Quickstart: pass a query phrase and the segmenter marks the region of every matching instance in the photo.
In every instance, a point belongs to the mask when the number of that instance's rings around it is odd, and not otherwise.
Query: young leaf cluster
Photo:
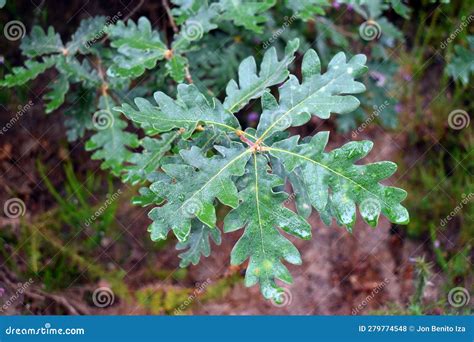
[[[204,96],[195,85],[179,84],[176,99],[159,91],[154,94],[154,103],[142,98],[136,98],[133,105],[125,104],[115,109],[146,129],[161,134],[156,143],[163,148],[168,136],[180,137],[167,146],[170,153],[160,159],[160,168],[155,164],[151,173],[144,172],[151,184],[143,189],[136,203],[153,206],[148,215],[152,221],[149,231],[153,240],[166,239],[171,231],[179,241],[178,248],[188,250],[181,255],[181,266],[198,263],[201,254],[207,256],[210,252],[210,239],[220,243],[217,208],[219,203],[231,209],[224,219],[223,229],[225,233],[241,230],[242,234],[231,253],[231,263],[237,265],[248,261],[245,279],[247,287],[258,283],[265,298],[278,299],[281,293],[277,280],[291,284],[292,278],[284,262],[301,265],[302,257],[288,236],[306,240],[311,238],[311,225],[306,221],[313,207],[328,226],[333,220],[351,230],[355,223],[357,207],[364,221],[371,226],[376,226],[381,214],[393,223],[404,224],[408,222],[408,211],[399,203],[406,198],[406,191],[380,183],[395,172],[396,164],[387,161],[365,164],[359,162],[373,149],[370,141],[353,141],[330,151],[327,147],[329,132],[320,132],[312,137],[289,136],[287,128],[305,125],[313,115],[326,120],[331,113],[344,114],[356,110],[360,103],[355,96],[366,89],[357,79],[367,71],[365,55],[357,55],[348,60],[344,53],[337,53],[323,72],[319,57],[314,50],[307,51],[302,59],[301,80],[287,70],[298,47],[298,40],[289,41],[283,56],[278,59],[275,48],[268,49],[258,68],[252,56],[244,60],[239,67],[238,79],[229,81],[224,101]],[[261,101],[262,113],[257,128],[243,131],[235,115],[250,102],[257,99]],[[298,203],[296,212],[286,207],[289,195],[282,187],[287,179],[292,186]],[[279,84],[277,96],[271,93],[270,88]],[[163,149],[157,147],[157,155],[163,156]]]
[[[56,75],[48,85],[49,89],[43,97],[46,113],[51,113],[67,102],[68,106],[65,110],[68,117],[65,121],[67,128],[67,135],[70,140],[81,138],[89,131],[93,132],[86,143],[86,149],[94,152],[91,158],[102,160],[101,168],[109,169],[116,175],[122,175],[125,181],[137,182],[133,166],[123,166],[137,163],[137,157],[131,150],[141,146],[146,150],[156,142],[138,138],[137,134],[126,131],[129,125],[127,121],[111,108],[136,96],[143,96],[150,90],[148,83],[153,83],[154,77],[146,72],[156,68],[161,61],[164,70],[163,74],[180,83],[184,81],[192,82],[189,70],[189,63],[185,55],[194,49],[196,44],[206,34],[224,22],[231,22],[257,32],[261,31],[261,25],[265,20],[261,13],[274,5],[274,1],[269,1],[256,7],[254,13],[242,13],[242,2],[221,0],[210,4],[206,1],[194,1],[190,4],[177,2],[173,11],[178,14],[177,21],[181,27],[176,27],[172,42],[165,43],[160,32],[153,28],[149,20],[143,16],[135,22],[131,20],[120,20],[121,13],[111,18],[99,16],[83,20],[68,42],[64,43],[59,35],[51,26],[47,30],[35,25],[29,35],[23,39],[20,46],[23,54],[28,58],[23,67],[15,67],[0,82],[0,87],[14,87],[24,85],[53,67],[56,71]]]

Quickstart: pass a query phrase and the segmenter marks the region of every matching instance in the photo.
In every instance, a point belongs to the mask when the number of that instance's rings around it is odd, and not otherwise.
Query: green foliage
[[[280,190],[287,175],[297,172],[300,178],[288,177],[290,181],[298,178],[303,194],[318,211],[328,225],[334,216],[338,224],[351,228],[355,221],[357,204],[365,221],[374,227],[381,212],[395,223],[404,224],[408,222],[408,213],[400,203],[407,195],[403,190],[378,183],[393,174],[397,168],[392,162],[382,162],[365,165],[353,165],[357,161],[366,156],[372,147],[370,142],[352,142],[330,152],[324,152],[328,138],[328,132],[317,133],[310,142],[298,144],[299,137],[286,138],[285,130],[292,126],[299,126],[308,122],[313,114],[326,119],[332,113],[346,113],[357,108],[360,102],[352,95],[364,91],[365,87],[354,79],[366,72],[365,56],[358,55],[347,61],[343,53],[337,54],[331,61],[326,72],[322,73],[319,58],[314,50],[309,50],[304,56],[302,66],[303,82],[287,72],[288,61],[297,48],[297,41],[289,42],[284,59],[279,64],[274,52],[268,51],[259,67],[262,71],[258,77],[253,59],[245,59],[239,68],[239,83],[230,80],[224,105],[216,98],[208,99],[193,85],[179,85],[176,101],[161,92],[154,93],[158,107],[141,98],[135,99],[136,108],[128,104],[115,108],[146,129],[151,129],[155,132],[178,132],[187,144],[176,143],[177,149],[170,149],[174,156],[165,158],[149,189],[142,193],[154,207],[148,215],[153,221],[149,228],[153,240],[165,239],[171,230],[178,239],[180,248],[188,245],[197,249],[193,254],[182,254],[182,265],[198,262],[200,254],[208,255],[210,231],[217,230],[216,201],[234,209],[224,218],[224,231],[229,232],[244,228],[244,233],[232,251],[231,262],[238,265],[250,258],[246,274],[246,284],[250,286],[259,283],[263,296],[277,300],[282,292],[276,284],[277,279],[290,283],[292,279],[282,260],[297,264],[302,262],[297,249],[279,231],[304,239],[310,239],[311,229],[304,217],[284,207],[288,194]],[[224,106],[237,112],[248,99],[260,97],[262,104],[261,120],[256,130],[241,131],[237,120]],[[198,137],[201,131],[210,130],[219,132],[227,138],[217,142],[213,135],[203,146]],[[281,82],[286,79],[279,89],[279,102],[268,90],[269,85]],[[266,75],[274,75],[278,81],[272,80]],[[280,72],[266,72],[275,68]],[[282,165],[285,171],[277,172]]]
[[[22,41],[21,46],[20,46],[24,55],[30,57],[30,58],[50,54],[54,54],[60,52],[64,47],[62,41],[58,33],[55,32],[53,27],[49,27],[46,33],[40,26],[34,26],[29,36],[26,36]]]
[[[54,66],[58,72],[58,76],[49,85],[50,91],[43,96],[46,103],[46,114],[59,108],[64,102],[72,84],[79,84],[87,92],[95,91],[100,88],[101,97],[97,99],[97,107],[93,107],[94,100],[89,95],[76,93],[73,89],[74,101],[79,100],[79,107],[70,109],[74,116],[67,121],[66,125],[70,128],[68,132],[68,138],[75,139],[82,136],[87,129],[95,129],[96,133],[91,138],[86,145],[87,149],[96,151],[92,157],[103,159],[102,167],[111,168],[113,173],[120,174],[117,169],[130,153],[125,147],[135,147],[139,144],[136,135],[124,131],[127,123],[110,110],[113,102],[111,91],[117,90],[127,87],[128,82],[120,79],[105,79],[103,64],[112,63],[105,52],[102,60],[97,54],[90,42],[103,31],[107,29],[105,17],[96,17],[82,21],[80,25],[69,41],[64,46],[59,36],[51,26],[46,32],[39,27],[34,27],[30,35],[22,41],[21,48],[24,54],[31,58],[43,58],[39,61],[33,60],[25,61],[26,68],[17,67],[12,70],[13,74],[7,75],[0,85],[10,87],[23,84],[35,78],[47,69]],[[93,66],[87,59],[80,60],[82,55],[97,55],[89,60],[95,61]],[[84,96],[88,99],[83,101]]]
[[[453,58],[447,66],[446,71],[448,74],[456,80],[460,80],[464,86],[468,85],[469,81],[470,75],[474,74],[474,36],[468,36],[467,38],[468,44],[467,48],[461,45],[455,45],[454,49],[455,53]]]
[[[61,75],[60,77],[51,84],[51,91],[45,94],[43,98],[48,102],[45,109],[46,113],[50,113],[59,107],[64,102],[65,96],[69,89],[69,83],[66,76]]]
[[[36,78],[36,77],[54,64],[54,60],[50,58],[44,60],[41,62],[32,61],[28,61],[25,63],[26,67],[14,67],[12,70],[13,73],[6,76],[5,79],[0,82],[0,86],[5,87],[11,87],[15,86],[22,85],[31,80]]]
[[[275,0],[264,0],[259,2],[255,1],[237,0],[220,0],[219,5],[225,10],[221,16],[223,19],[232,20],[236,25],[244,27],[257,33],[262,33],[263,31],[262,26],[259,24],[266,22],[266,17],[262,14],[270,8],[274,6],[276,2]]]
[[[245,280],[248,286],[259,284],[263,297],[278,300],[281,294],[277,281],[291,283],[292,278],[284,263],[301,264],[301,257],[295,246],[285,237],[285,233],[305,240],[311,238],[311,227],[307,221],[313,206],[326,224],[333,220],[351,230],[355,221],[357,205],[366,223],[375,226],[381,213],[394,223],[408,223],[408,213],[400,203],[407,196],[403,190],[379,184],[395,172],[396,166],[390,162],[359,164],[372,148],[371,141],[352,142],[331,151],[325,151],[329,134],[321,131],[311,139],[301,139],[297,136],[289,137],[289,128],[305,125],[314,116],[327,120],[331,113],[346,115],[360,107],[358,95],[367,89],[359,80],[367,71],[365,55],[355,55],[348,59],[343,52],[335,53],[334,47],[349,46],[349,41],[341,34],[330,31],[335,27],[332,21],[317,20],[318,30],[322,32],[321,55],[310,49],[304,55],[300,72],[289,69],[299,50],[299,40],[289,37],[280,59],[276,47],[267,48],[258,67],[254,57],[245,58],[238,66],[238,79],[231,79],[225,60],[214,62],[225,70],[206,79],[207,73],[198,74],[204,82],[193,84],[193,73],[202,65],[189,56],[209,56],[209,51],[200,51],[198,41],[219,46],[222,35],[233,36],[236,42],[254,39],[243,28],[262,35],[267,25],[275,25],[270,9],[292,11],[305,21],[324,13],[327,1],[286,2],[280,9],[274,0],[256,1],[221,0],[217,2],[175,0],[170,25],[174,32],[173,39],[165,42],[165,34],[154,28],[146,17],[109,24],[104,17],[85,19],[65,45],[55,30],[36,27],[22,43],[23,54],[29,58],[23,67],[17,67],[1,81],[0,86],[9,87],[24,84],[54,66],[58,75],[49,86],[50,90],[44,97],[48,113],[58,109],[66,101],[72,105],[67,112],[68,139],[73,140],[87,135],[86,150],[93,151],[92,158],[103,161],[101,166],[130,184],[141,184],[140,195],[133,200],[136,205],[151,206],[149,231],[153,241],[166,239],[171,231],[177,237],[182,267],[198,263],[201,257],[210,255],[211,240],[219,244],[222,237],[217,223],[224,221],[224,232],[244,230],[231,255],[231,264],[240,264],[249,259]],[[390,7],[383,1],[353,6],[362,17],[379,21],[386,32],[380,43],[371,45],[372,51],[384,51],[400,38],[396,29],[381,14]],[[247,107],[253,105],[260,98],[260,121],[256,127],[244,129],[237,117]],[[286,208],[289,196],[283,186],[287,180],[296,193],[297,212]],[[234,68],[245,49],[236,48],[231,53]],[[227,84],[224,99],[216,98],[218,88],[224,80]],[[232,210],[224,218],[216,208],[222,204]],[[150,89],[160,88],[151,99]],[[285,25],[284,34],[292,33]]]
[[[301,264],[301,257],[295,246],[281,234],[278,228],[291,235],[308,240],[311,236],[311,227],[304,219],[282,205],[289,195],[284,192],[273,192],[274,188],[283,185],[284,180],[277,176],[269,173],[270,169],[267,159],[263,156],[254,154],[247,168],[247,177],[243,179],[244,185],[239,194],[241,204],[226,216],[224,226],[225,232],[230,232],[238,229],[245,228],[243,235],[232,250],[231,263],[237,265],[242,263],[249,257],[249,263],[246,273],[245,283],[248,287],[258,283],[265,298],[278,298],[280,289],[275,285],[275,280],[279,279],[288,283],[292,283],[292,277],[281,261],[281,258],[292,264]]]
[[[395,12],[401,16],[406,19],[409,19],[410,17],[411,10],[408,6],[403,3],[403,1],[397,0],[389,0],[391,6]]]
[[[119,117],[119,115],[111,110],[113,103],[111,98],[107,96],[102,96],[99,101],[99,110],[93,116],[94,125],[97,131],[89,140],[86,144],[86,150],[93,151],[92,159],[104,160],[100,167],[105,169],[110,168],[114,174],[119,175],[121,171],[123,162],[131,156],[131,151],[126,147],[138,147],[139,142],[136,135],[132,133],[123,130],[127,126],[127,122]]]
[[[122,112],[130,119],[141,124],[143,128],[152,128],[158,132],[165,132],[177,128],[184,128],[183,137],[189,138],[200,123],[222,127],[232,130],[240,127],[238,121],[230,112],[226,111],[223,105],[217,99],[210,101],[193,85],[180,84],[178,87],[178,99],[174,100],[162,92],[156,92],[153,97],[160,107],[153,106],[148,100],[141,98],[136,98],[134,101],[138,110],[127,104],[123,104],[121,108],[117,108]]]
[[[312,20],[315,14],[321,15],[325,15],[325,7],[329,6],[329,2],[326,0],[308,0],[296,1],[286,0],[285,5],[295,13],[303,20]]]
[[[328,132],[320,132],[313,137],[309,143],[298,145],[298,137],[293,137],[274,143],[269,152],[284,162],[286,170],[290,172],[299,167],[308,195],[311,204],[320,214],[322,218],[327,224],[331,224],[331,217],[335,217],[338,223],[352,229],[356,219],[356,204],[358,204],[362,218],[370,225],[376,227],[381,211],[392,223],[403,224],[408,223],[408,211],[399,203],[406,198],[406,192],[398,188],[384,186],[378,183],[391,176],[396,170],[396,165],[391,162],[381,162],[364,165],[354,165],[353,163],[363,158],[371,151],[373,143],[367,141],[351,142],[328,153],[323,153],[329,137]]]
[[[221,242],[221,234],[219,229],[212,228],[196,220],[194,220],[192,224],[190,235],[184,242],[179,242],[176,247],[176,249],[181,250],[185,249],[187,250],[178,256],[182,259],[180,263],[180,267],[186,267],[191,264],[196,265],[199,263],[201,255],[207,257],[211,254],[210,238],[219,246]]]
[[[245,44],[235,42],[239,37],[234,38],[226,34],[219,33],[214,36],[207,36],[201,42],[202,49],[196,51],[192,51],[187,54],[190,65],[189,68],[196,86],[204,93],[208,93],[214,96],[218,96],[225,93],[225,88],[229,80],[235,76],[241,60],[253,53],[253,50]]]
[[[236,188],[232,180],[232,176],[242,176],[246,162],[250,156],[250,151],[243,148],[242,144],[232,144],[229,149],[218,145],[213,147],[222,155],[206,158],[200,148],[194,147],[189,150],[182,150],[180,154],[182,161],[178,164],[168,164],[161,166],[168,178],[154,183],[149,187],[156,195],[168,201],[163,205],[155,208],[148,214],[154,221],[149,229],[153,240],[164,239],[171,228],[179,241],[185,241],[188,237],[191,230],[191,224],[192,218],[196,217],[202,222],[212,228],[216,225],[216,215],[213,201],[217,198],[222,203],[231,207],[237,207],[239,203]]]
[[[142,183],[149,179],[150,175],[161,166],[161,159],[171,148],[172,142],[177,138],[178,134],[174,133],[165,133],[161,135],[160,139],[145,137],[139,142],[143,149],[141,153],[134,153],[129,156],[126,161],[129,164],[124,167],[124,173],[121,179],[125,182],[129,182],[132,184]]]
[[[283,82],[289,76],[288,66],[294,59],[294,55],[299,46],[299,41],[295,39],[288,44],[285,50],[285,56],[280,62],[277,57],[276,49],[272,48],[265,52],[260,68],[259,74],[257,74],[257,69],[255,60],[252,56],[243,60],[238,69],[239,75],[239,84],[233,80],[229,82],[226,88],[226,92],[227,96],[224,103],[224,107],[231,112],[237,112],[250,102],[250,100],[261,97],[264,92],[268,92],[269,87]]]
[[[318,56],[314,50],[310,50],[304,55],[302,67],[303,80],[301,85],[295,75],[290,75],[289,80],[282,85],[279,90],[280,95],[279,104],[269,92],[262,97],[262,105],[263,111],[260,123],[257,128],[258,135],[264,139],[279,131],[282,131],[292,126],[299,126],[310,120],[312,114],[324,119],[328,119],[331,113],[344,114],[355,110],[360,104],[356,97],[347,94],[356,94],[365,91],[364,85],[353,79],[366,72],[365,62],[366,58],[362,55],[355,56],[347,63],[345,53],[338,53],[330,62],[326,73],[321,74],[321,63]]]
[[[141,17],[136,24],[132,20],[128,20],[127,24],[122,21],[120,21],[110,29],[111,46],[117,49],[118,55],[114,57],[114,62],[107,72],[109,76],[118,77],[135,78],[142,75],[146,69],[151,69],[155,67],[158,60],[164,59],[167,48],[165,44],[161,41],[160,35],[156,30],[152,30],[151,24],[147,18]]]
[[[183,82],[185,78],[186,74],[186,73],[185,69],[188,64],[188,62],[186,58],[182,56],[178,55],[174,55],[176,56],[171,57],[169,61],[167,61],[166,65],[165,65],[167,73],[177,82]]]

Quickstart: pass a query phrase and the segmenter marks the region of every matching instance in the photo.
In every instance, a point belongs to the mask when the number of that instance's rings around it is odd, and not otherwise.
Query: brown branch
[[[179,30],[175,22],[173,17],[167,0],[162,0],[162,3],[165,9],[169,19],[171,27],[173,28],[174,33],[178,33],[179,31]]]
[[[236,134],[240,139],[240,140],[248,145],[252,148],[255,147],[255,143],[247,138],[245,135],[245,132],[244,132],[240,130],[236,130],[235,132]]]
[[[187,64],[185,67],[185,77],[188,83],[191,84],[193,83],[193,81],[192,77],[190,73],[189,67]]]

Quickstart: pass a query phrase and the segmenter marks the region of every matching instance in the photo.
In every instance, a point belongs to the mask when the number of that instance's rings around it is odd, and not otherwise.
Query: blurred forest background
[[[340,146],[347,141],[369,139],[374,141],[374,148],[367,160],[394,160],[400,166],[390,182],[407,190],[409,195],[404,204],[410,212],[411,222],[406,226],[392,225],[383,217],[375,230],[359,220],[352,234],[338,226],[326,227],[314,211],[310,218],[313,229],[313,240],[294,242],[303,257],[303,266],[289,267],[295,278],[294,284],[286,289],[284,303],[273,303],[262,298],[257,287],[245,288],[241,268],[228,266],[230,251],[241,232],[225,234],[220,245],[212,244],[212,254],[195,266],[180,268],[174,239],[153,244],[146,229],[149,224],[148,209],[132,206],[131,201],[138,189],[105,172],[83,147],[91,132],[76,133],[70,126],[71,114],[84,103],[66,103],[46,115],[42,98],[57,75],[56,69],[49,69],[35,80],[14,88],[0,87],[0,203],[4,210],[0,218],[0,294],[1,314],[215,314],[336,314],[472,314],[474,213],[474,137],[472,124],[474,64],[474,3],[470,1],[368,1],[333,1],[324,6],[324,12],[305,5],[319,1],[278,1],[275,5],[262,13],[259,33],[224,23],[204,37],[196,49],[187,53],[190,74],[195,84],[210,94],[222,96],[228,81],[236,76],[239,63],[252,54],[259,61],[270,46],[276,47],[280,57],[287,42],[297,36],[301,41],[296,60],[299,66],[303,51],[314,47],[325,66],[331,56],[340,50],[350,54],[364,53],[368,56],[369,72],[363,80],[369,90],[360,96],[362,107],[354,113],[324,121],[314,117],[308,125],[292,129],[292,133],[307,136],[318,130],[331,130],[330,147]],[[54,28],[65,42],[74,34],[82,21],[95,16],[136,20],[145,15],[167,42],[173,34],[173,26],[166,8],[174,12],[197,1],[7,1],[0,11],[0,79],[25,62],[19,47],[22,39],[8,39],[5,27],[13,21],[20,21],[28,34],[34,25]],[[177,82],[165,76],[165,66],[159,62],[158,66],[131,86],[130,95],[149,97],[158,89],[174,97]],[[256,126],[258,103],[252,103],[238,114],[243,127]],[[20,199],[18,211],[7,213],[5,209],[12,199]],[[94,221],[89,220],[100,208],[105,208]],[[72,85],[70,91],[79,91]]]

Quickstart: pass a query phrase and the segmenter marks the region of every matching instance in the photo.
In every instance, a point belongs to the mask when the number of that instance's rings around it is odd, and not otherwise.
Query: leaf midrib
[[[275,151],[283,153],[286,153],[291,155],[311,162],[321,167],[350,182],[371,194],[376,197],[387,207],[389,207],[389,205],[378,195],[369,190],[365,187],[352,179],[342,174],[326,165],[307,157],[303,155],[286,150],[272,147],[268,147],[267,150],[271,151]]]
[[[196,191],[185,201],[180,206],[177,211],[181,211],[186,203],[193,198],[205,188],[217,177],[228,168],[228,167],[241,158],[246,154],[252,152],[250,149],[246,149],[246,150],[227,163],[221,170],[214,175],[202,186]]]
[[[228,125],[214,121],[210,120],[195,120],[179,119],[175,119],[161,118],[161,117],[156,120],[161,121],[166,121],[176,123],[176,122],[191,123],[195,124],[199,122],[203,122],[206,124],[211,125],[215,125],[226,128],[227,129],[231,131],[235,131],[238,129]],[[146,119],[150,119],[144,114],[140,114],[137,116],[141,116],[145,119],[141,121],[133,120],[142,123],[149,123]],[[244,131],[242,131],[242,135],[243,134],[257,140],[257,137],[251,134]],[[133,117],[137,117],[136,113]],[[140,111],[137,112],[140,113]]]
[[[254,162],[255,182],[255,195],[256,203],[259,228],[262,251],[264,257],[263,261],[267,260],[267,257],[266,252],[264,246],[263,231],[261,215],[260,210],[259,191],[258,180],[258,171],[257,158],[255,153],[253,154],[254,158]],[[270,279],[269,274],[263,264],[263,270],[266,276],[267,281],[271,280]]]
[[[262,134],[259,138],[259,141],[263,141],[264,139],[277,123],[289,114],[294,110],[311,98],[315,95],[319,94],[319,92],[323,87],[327,87],[333,82],[337,80],[341,77],[347,73],[344,72],[335,78],[331,80],[326,84],[322,86],[297,104],[286,112],[271,124]],[[330,96],[335,96],[331,92]],[[319,74],[320,77],[323,74]],[[348,95],[350,94],[346,94],[344,95]],[[300,86],[303,85],[302,83]]]
[[[133,41],[134,39],[132,38],[123,38],[125,39],[120,39],[116,41],[115,42],[114,47],[118,48],[127,44],[129,48],[140,50],[147,49],[151,49],[159,51],[163,53],[166,51],[166,47],[162,41],[152,42],[152,43],[144,41],[140,41],[141,47],[131,46],[131,44],[135,44],[137,43]]]
[[[261,81],[256,83],[258,84],[256,88],[260,91],[268,87],[267,83],[270,83],[279,73],[280,72],[290,64],[294,58],[292,55],[293,58],[286,59],[286,57],[284,58],[280,61],[280,66],[275,70],[278,72],[273,73],[268,79],[264,79]],[[253,93],[254,94],[258,92],[256,91],[250,91],[239,101],[238,101],[228,109],[232,114],[235,109],[235,108],[239,106],[243,103],[249,98],[251,98]],[[263,88],[262,85],[266,85]],[[261,69],[260,67],[260,71],[261,73]]]

